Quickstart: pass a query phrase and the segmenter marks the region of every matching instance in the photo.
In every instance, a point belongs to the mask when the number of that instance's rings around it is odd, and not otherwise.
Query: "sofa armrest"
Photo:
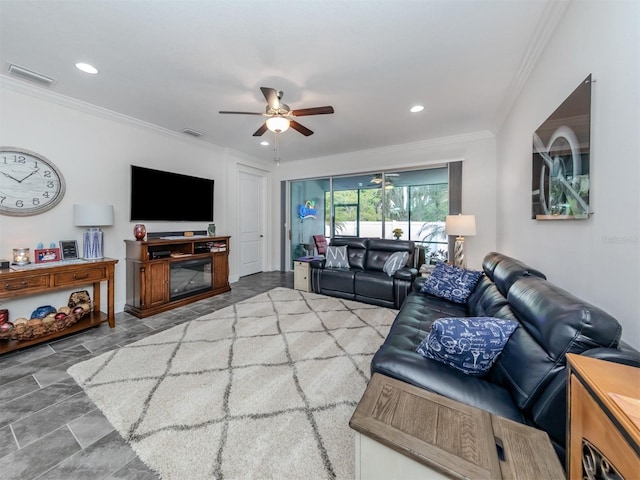
[[[398,279],[405,280],[412,282],[415,278],[418,272],[417,269],[410,267],[404,267],[394,272],[394,277]]]
[[[318,268],[322,269],[325,267],[326,259],[321,259],[319,260],[314,260],[310,262],[310,267],[313,268]]]

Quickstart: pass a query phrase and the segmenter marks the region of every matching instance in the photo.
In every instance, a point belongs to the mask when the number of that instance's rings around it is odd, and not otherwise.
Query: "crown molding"
[[[495,135],[501,128],[508,115],[515,104],[531,74],[534,68],[557,28],[572,0],[547,0],[547,2],[530,40],[524,55],[494,119],[491,130]]]
[[[413,151],[452,145],[458,146],[463,143],[481,140],[494,139],[495,137],[493,133],[487,130],[482,131],[424,140],[410,143],[392,145],[348,152],[328,156],[318,157],[312,157],[295,160],[286,163],[315,161],[316,163],[324,159],[347,158],[357,155],[370,154],[372,153],[390,155]]]
[[[147,122],[101,107],[66,96],[55,92],[49,91],[44,88],[14,79],[4,74],[0,74],[0,87],[19,93],[75,110],[105,119],[140,128],[159,134],[175,138],[207,148],[219,150],[223,149],[224,147],[203,141],[193,137]]]

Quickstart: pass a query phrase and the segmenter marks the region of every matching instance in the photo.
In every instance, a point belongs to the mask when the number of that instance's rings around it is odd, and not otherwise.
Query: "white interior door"
[[[264,227],[264,200],[263,196],[264,186],[264,177],[258,173],[253,173],[241,170],[239,174],[239,190],[240,202],[239,215],[240,237],[239,242],[240,276],[245,276],[263,271]]]

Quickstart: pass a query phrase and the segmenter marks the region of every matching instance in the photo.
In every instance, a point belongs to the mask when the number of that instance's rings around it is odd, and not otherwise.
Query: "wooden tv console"
[[[216,295],[230,291],[228,263],[230,236],[206,237],[202,236],[186,237],[171,237],[151,239],[144,241],[126,240],[126,298],[125,311],[139,318],[143,318]],[[172,274],[177,276],[179,267],[189,264],[200,264],[194,268],[196,280],[207,285],[197,285],[193,293],[178,291],[184,285],[176,286],[177,280],[172,286]],[[195,271],[202,266],[202,272]]]

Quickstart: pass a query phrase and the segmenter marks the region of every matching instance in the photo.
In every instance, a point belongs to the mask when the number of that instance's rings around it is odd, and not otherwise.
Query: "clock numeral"
[[[24,205],[22,200],[17,200],[15,204],[16,206],[17,207],[22,208]]]
[[[46,178],[51,178],[51,171],[47,170],[45,171],[43,176]]]
[[[53,181],[49,181],[48,183],[47,181],[47,187],[50,188],[54,188],[54,183]]]
[[[14,156],[14,163],[26,164],[26,158],[23,156]]]
[[[3,164],[7,164],[7,157],[5,156],[2,157],[3,162],[2,162]]]
[[[32,204],[34,205],[38,205],[40,204],[40,200],[37,198],[33,198],[32,200]]]
[[[8,197],[4,196],[0,196],[0,203],[3,203],[6,199]]]
[[[45,192],[41,195],[45,198],[49,198],[50,196],[49,192]]]

